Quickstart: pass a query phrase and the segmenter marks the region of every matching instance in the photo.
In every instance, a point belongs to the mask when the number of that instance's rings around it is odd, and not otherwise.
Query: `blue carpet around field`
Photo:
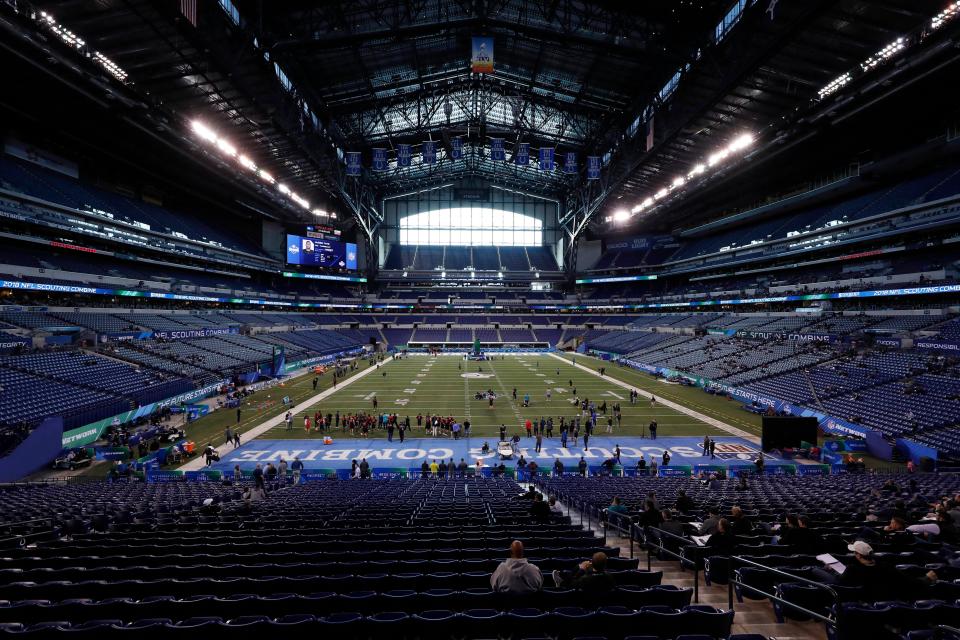
[[[253,440],[234,450],[221,446],[221,460],[211,467],[228,473],[237,465],[247,472],[259,463],[278,462],[282,458],[291,463],[296,456],[304,463],[305,471],[329,471],[350,468],[352,461],[366,458],[372,469],[395,470],[418,468],[424,460],[454,459],[457,464],[463,458],[472,465],[481,457],[486,468],[499,463],[500,459],[496,453],[480,456],[484,438],[454,440],[438,438],[409,438],[402,444],[395,440],[391,443],[382,438],[366,440],[354,439],[334,440],[333,445],[324,445],[319,438],[308,440]],[[582,455],[593,470],[613,455],[616,444],[620,445],[622,465],[626,468],[634,468],[641,452],[649,462],[654,457],[660,464],[664,450],[668,448],[672,457],[670,467],[685,468],[687,472],[698,471],[702,468],[753,465],[760,447],[744,439],[735,437],[716,437],[716,459],[702,455],[702,439],[691,437],[665,437],[655,439],[632,437],[615,438],[598,436],[590,439],[590,450],[583,450],[582,441],[576,447],[568,442],[568,449],[561,448],[559,438],[545,440],[541,451],[536,453],[533,438],[525,438],[521,443],[520,453],[529,461],[536,461],[541,468],[552,468],[555,458],[560,458],[568,471],[574,471]],[[794,464],[790,461],[765,454],[767,468]],[[508,467],[516,466],[516,457],[503,463]],[[496,441],[486,440],[495,449]]]

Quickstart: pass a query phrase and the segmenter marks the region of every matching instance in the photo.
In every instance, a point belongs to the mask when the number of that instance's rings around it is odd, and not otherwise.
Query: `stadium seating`
[[[576,626],[578,635],[603,618],[605,637],[624,638],[640,623],[668,638],[688,632],[727,637],[734,613],[690,604],[692,590],[660,585],[662,574],[637,570],[638,560],[620,557],[620,549],[603,546],[598,538],[560,517],[546,524],[531,521],[528,504],[514,500],[521,488],[509,479],[320,482],[271,490],[270,499],[245,505],[238,488],[203,484],[94,483],[88,486],[22,486],[1,488],[0,527],[54,511],[55,517],[33,522],[24,533],[36,542],[30,549],[7,549],[0,565],[0,617],[31,630],[48,623],[71,632],[91,629],[108,636],[154,628],[175,634],[202,626],[215,635],[233,630],[316,630],[348,637],[378,628],[393,635],[405,635],[414,623],[432,630],[431,637],[482,637],[495,631],[502,617],[533,635],[561,624]],[[547,588],[528,597],[502,596],[489,590],[489,577],[515,537],[527,541],[527,556],[545,572],[569,568],[596,551],[605,550],[618,588],[595,597],[568,589]],[[332,519],[338,522],[335,533],[325,524]],[[222,537],[230,537],[229,549],[223,548]]]

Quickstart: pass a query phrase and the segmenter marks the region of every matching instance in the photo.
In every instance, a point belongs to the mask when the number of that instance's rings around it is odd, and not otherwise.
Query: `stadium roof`
[[[582,225],[608,201],[636,203],[664,186],[673,175],[688,173],[705,155],[744,132],[771,139],[791,127],[819,102],[821,89],[904,34],[925,26],[945,6],[943,0],[807,0],[798,3],[773,0],[646,0],[642,2],[585,2],[577,0],[360,0],[328,2],[236,0],[197,3],[197,18],[180,10],[191,3],[138,0],[43,0],[33,3],[85,40],[85,50],[101,54],[123,72],[127,91],[144,100],[149,109],[178,117],[184,142],[196,143],[186,124],[199,118],[282,184],[316,204],[324,192],[346,202],[355,213],[375,216],[379,197],[464,176],[479,176],[509,187],[566,198],[568,211],[580,210]],[[439,141],[440,163],[364,173],[360,181],[344,176],[344,151],[361,151],[368,168],[372,148],[421,143],[428,139]],[[574,177],[511,164],[513,145],[521,142],[579,153],[604,157],[603,178],[588,185],[582,167]],[[470,72],[470,37],[493,37],[495,73],[483,75]],[[491,137],[505,138],[507,162],[491,162],[487,145]],[[446,160],[454,136],[464,140],[464,161]]]

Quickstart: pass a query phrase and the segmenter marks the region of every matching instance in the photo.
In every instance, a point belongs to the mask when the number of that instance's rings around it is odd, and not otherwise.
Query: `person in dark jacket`
[[[606,572],[607,562],[607,555],[602,552],[596,552],[591,559],[580,563],[577,570],[573,572],[561,572],[556,570],[551,574],[557,588],[574,588],[584,592],[593,593],[610,591],[616,587],[615,578]]]
[[[695,507],[694,501],[688,496],[687,496],[685,491],[681,489],[678,493],[675,504],[675,510],[679,513],[689,513],[693,511]]]
[[[542,494],[537,493],[531,506],[531,516],[535,522],[549,522],[551,518],[549,505],[544,500]]]
[[[705,545],[706,547],[722,553],[729,553],[736,545],[735,537],[731,530],[731,524],[726,518],[722,518],[718,521],[716,531],[711,534]]]
[[[731,534],[735,536],[750,535],[753,530],[752,522],[746,517],[741,507],[737,506],[733,506],[731,510],[730,530]]]

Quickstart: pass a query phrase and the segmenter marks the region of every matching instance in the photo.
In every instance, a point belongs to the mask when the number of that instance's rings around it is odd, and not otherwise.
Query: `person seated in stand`
[[[563,512],[562,508],[557,501],[556,496],[550,496],[548,503],[549,508],[552,516],[562,516]]]
[[[794,516],[795,524],[781,533],[779,540],[779,544],[791,546],[797,553],[816,553],[822,546],[822,539],[819,533],[809,527],[810,523],[810,518],[805,515],[797,517]],[[791,516],[787,516],[789,521]]]
[[[660,513],[663,519],[658,528],[674,535],[682,537],[685,536],[685,531],[683,523],[673,519],[673,512],[669,509],[665,509]]]
[[[679,513],[689,513],[693,511],[695,507],[694,501],[688,496],[686,494],[685,490],[681,489],[678,492],[674,508]]]
[[[613,498],[612,503],[607,509],[608,513],[615,514],[621,516],[628,516],[629,512],[628,508],[622,503],[621,498],[618,496]]]
[[[490,581],[491,590],[498,593],[505,593],[513,595],[519,595],[533,593],[540,591],[543,584],[543,577],[539,568],[535,565],[528,562],[524,557],[524,547],[522,542],[515,540],[511,543],[510,552],[510,558],[499,564],[491,576]]]
[[[715,550],[722,553],[728,553],[736,547],[736,541],[735,536],[731,530],[731,525],[726,518],[722,518],[717,521],[715,532],[711,534],[709,538],[704,546]]]
[[[531,508],[531,517],[536,522],[545,523],[550,521],[551,515],[549,507],[543,498],[542,494],[536,492]]]
[[[662,514],[654,501],[647,499],[644,504],[644,509],[640,514],[638,520],[638,525],[641,527],[659,527],[663,520]]]
[[[753,524],[746,516],[741,507],[736,505],[731,508],[730,530],[733,535],[750,535],[753,531]]]
[[[858,588],[862,591],[858,599],[871,602],[883,600],[897,600],[912,601],[929,597],[928,588],[940,579],[934,570],[928,571],[923,578],[913,579],[900,572],[892,565],[878,563],[872,547],[866,541],[858,540],[846,547],[854,553],[854,562],[844,565],[842,573],[838,573],[834,568],[812,568],[815,579],[826,584]]]
[[[606,554],[602,552],[593,553],[592,559],[579,563],[577,570],[563,572],[555,570],[552,575],[556,588],[573,588],[584,592],[593,593],[610,591],[616,587],[615,579],[606,570],[608,559]]]
[[[718,507],[709,507],[707,511],[707,518],[702,523],[699,528],[698,535],[702,536],[706,535],[710,535],[716,532],[720,518]]]

